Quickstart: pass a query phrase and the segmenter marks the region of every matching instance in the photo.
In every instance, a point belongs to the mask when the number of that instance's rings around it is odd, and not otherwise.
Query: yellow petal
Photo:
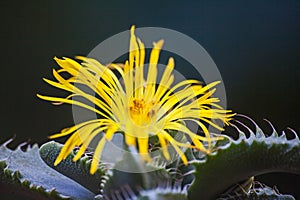
[[[147,84],[145,91],[145,95],[144,97],[146,102],[151,102],[155,92],[156,83],[157,73],[157,65],[159,57],[159,54],[164,42],[162,41],[164,40],[161,40],[156,43],[154,43],[154,46],[151,52],[150,59],[149,67],[148,72],[147,80],[146,84]]]
[[[139,152],[144,160],[149,161],[147,162],[151,162],[151,159],[148,152],[148,137],[144,137],[146,138],[138,138]]]
[[[61,102],[75,105],[80,106],[87,109],[99,114],[100,115],[104,117],[109,118],[111,118],[107,116],[107,115],[100,111],[96,109],[81,102],[80,102],[73,100],[66,99],[57,97],[44,96],[39,94],[37,94],[38,97],[45,100],[56,102]]]
[[[92,160],[90,171],[91,174],[94,174],[97,170],[98,165],[100,160],[100,156],[103,150],[104,144],[105,146],[105,141],[106,141],[105,137],[102,137],[95,150],[94,153]]]
[[[174,138],[171,137],[167,132],[163,131],[163,135],[172,145],[175,150],[179,155],[183,163],[186,165],[188,164],[188,162],[187,158],[180,148],[179,148],[174,139]]]
[[[158,138],[163,152],[164,156],[167,160],[170,160],[170,156],[168,151],[167,144],[164,138],[162,133],[157,133]]]
[[[119,129],[118,126],[111,124],[105,135],[105,137],[109,142],[112,138],[114,133]]]
[[[74,133],[76,134],[74,134],[70,137],[62,148],[59,154],[54,163],[54,166],[56,166],[64,159],[69,155],[72,150],[76,145],[80,144],[80,141],[78,139],[78,134]]]
[[[136,144],[136,138],[132,136],[132,135],[125,132],[125,141],[128,146],[135,146]]]
[[[155,99],[159,100],[162,96],[170,87],[173,82],[173,79],[172,72],[174,68],[174,59],[172,58],[170,58],[167,65],[160,82],[157,90],[155,95]]]
[[[106,126],[104,127],[103,127],[96,129],[89,133],[88,137],[84,140],[82,145],[76,155],[73,159],[73,161],[77,161],[82,155],[85,151],[88,146],[92,140],[94,138],[103,131],[107,129],[107,126]]]

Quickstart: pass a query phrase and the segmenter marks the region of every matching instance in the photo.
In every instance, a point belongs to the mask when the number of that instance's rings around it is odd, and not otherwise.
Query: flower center
[[[154,102],[146,103],[144,99],[137,99],[135,98],[131,101],[129,109],[130,113],[130,116],[134,123],[139,126],[144,126],[149,125],[149,124],[152,120],[154,115],[156,114],[156,110],[154,108]]]

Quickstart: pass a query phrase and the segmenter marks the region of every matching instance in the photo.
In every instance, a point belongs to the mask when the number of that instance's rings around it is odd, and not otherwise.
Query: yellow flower
[[[62,130],[60,133],[54,134],[49,138],[56,138],[72,134],[63,147],[54,164],[56,165],[66,158],[75,146],[81,146],[73,160],[78,161],[94,137],[103,132],[105,133],[95,148],[90,170],[91,174],[95,173],[103,149],[106,142],[111,140],[115,132],[123,132],[125,139],[125,143],[138,149],[142,158],[147,161],[151,160],[148,147],[149,143],[149,137],[153,136],[157,137],[165,158],[169,160],[170,156],[166,147],[171,145],[180,156],[185,165],[188,161],[181,147],[193,148],[209,153],[211,149],[211,142],[221,138],[211,136],[204,123],[213,126],[220,130],[224,130],[211,120],[220,120],[226,124],[233,115],[230,110],[225,110],[216,104],[220,99],[211,97],[215,90],[214,86],[220,82],[213,82],[203,87],[198,80],[186,80],[172,86],[174,78],[172,72],[175,64],[173,58],[169,58],[168,63],[160,80],[157,85],[157,67],[160,51],[163,45],[163,40],[156,42],[151,52],[148,71],[144,77],[145,50],[144,45],[135,35],[133,25],[131,32],[129,58],[124,64],[110,64],[106,66],[91,58],[81,57],[75,57],[83,62],[81,64],[69,58],[55,59],[61,69],[52,71],[56,81],[44,79],[48,84],[71,93],[70,95],[64,98],[38,95],[39,98],[57,103],[64,103],[71,104],[85,108],[98,114],[99,118],[87,121]],[[177,141],[169,132],[173,130],[178,131],[188,137],[193,144]],[[191,121],[197,124],[203,131],[205,135],[198,135],[183,124],[187,121]],[[95,97],[79,88],[76,84],[85,85],[96,93],[99,97]],[[96,108],[89,105],[79,100],[71,99],[75,96],[80,96],[96,105]],[[61,73],[68,73],[70,78],[64,78]],[[121,76],[122,82],[117,78]],[[209,144],[204,146],[203,142]]]

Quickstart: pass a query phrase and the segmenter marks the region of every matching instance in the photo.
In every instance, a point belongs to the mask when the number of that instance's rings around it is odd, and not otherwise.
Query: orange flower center
[[[154,108],[155,102],[153,101],[149,103],[146,103],[144,99],[139,99],[133,98],[135,99],[131,100],[129,108],[131,118],[134,123],[139,126],[148,126],[153,119],[153,117],[156,113],[158,111]]]

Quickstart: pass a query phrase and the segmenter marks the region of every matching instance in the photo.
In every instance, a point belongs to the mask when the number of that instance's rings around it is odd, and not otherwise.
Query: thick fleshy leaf
[[[28,147],[26,151],[22,151],[20,146],[15,150],[8,149],[6,143],[0,146],[0,182],[1,188],[0,190],[1,198],[13,197],[17,198],[44,199],[48,198],[53,199],[61,198],[84,199],[91,199],[94,197],[94,193],[93,193],[71,179],[63,175],[46,165],[40,157],[38,146]]]
[[[54,162],[58,155],[63,145],[53,141],[43,144],[40,149],[40,153],[41,157],[46,164],[50,167],[54,169],[64,175],[72,179],[96,194],[100,192],[100,185],[102,180],[105,175],[105,166],[101,165],[100,166],[94,175],[90,175],[89,171],[91,163],[91,157],[84,154],[78,161],[74,162],[73,159],[75,157],[74,150],[70,153],[66,159],[62,161],[56,166],[54,166]]]
[[[255,133],[242,124],[238,123],[248,130],[250,135],[247,137],[244,132],[243,132],[236,127],[240,137],[236,141],[228,137],[228,138],[217,143],[217,151],[210,155],[199,158],[198,159],[196,154],[194,160],[190,162],[195,167],[194,176],[195,178],[189,190],[189,199],[195,200],[201,197],[201,199],[215,199],[227,189],[231,186],[250,177],[262,174],[274,172],[282,172],[300,174],[300,141],[295,132],[294,135],[294,139],[287,139],[284,132],[280,137],[274,129],[272,135],[267,137],[260,128],[256,125]]]
[[[158,192],[156,197],[160,197],[161,200],[166,199],[170,199],[170,195],[174,195],[170,192],[171,193],[161,191],[166,190],[171,191],[173,187],[172,178],[168,171],[163,167],[156,166],[149,164],[147,164],[141,160],[140,156],[128,153],[129,154],[124,154],[124,158],[120,162],[116,163],[115,168],[109,176],[108,180],[105,181],[103,189],[102,194],[105,199],[154,199],[149,197],[154,194],[154,190]],[[177,192],[181,197],[185,195],[178,188]],[[136,172],[132,171],[136,168]]]

